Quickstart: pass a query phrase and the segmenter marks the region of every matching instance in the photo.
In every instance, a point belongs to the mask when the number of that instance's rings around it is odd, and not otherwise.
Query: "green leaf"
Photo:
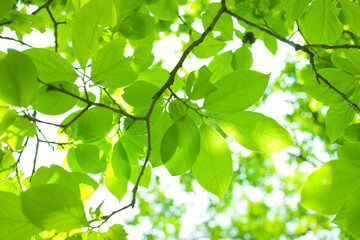
[[[341,3],[343,16],[345,21],[349,26],[350,31],[358,35],[360,35],[360,15],[359,17],[360,7],[358,3],[352,2],[348,0],[342,0]]]
[[[34,64],[37,69],[40,80],[47,83],[58,82],[65,82],[74,83],[78,76],[75,71],[72,65],[67,60],[63,58],[57,53],[53,51],[47,49],[33,48],[24,51],[24,53],[32,60]]]
[[[45,230],[53,230],[61,232],[88,226],[88,223],[86,219],[83,205],[79,194],[67,187],[56,184],[49,184],[45,185],[42,185],[30,188],[29,190],[21,194],[22,208],[25,215],[31,222]]]
[[[130,1],[126,0],[116,0],[118,1],[114,1],[115,7],[116,7],[117,15],[118,20],[122,20],[138,11],[138,10],[142,5],[144,1],[145,0],[134,0]]]
[[[360,50],[358,49],[336,49],[332,52],[331,59],[332,63],[338,68],[342,70],[351,74],[358,75],[360,75]]]
[[[326,69],[322,69],[317,72],[322,76],[332,85],[337,89],[348,97],[352,94],[356,87],[358,83],[358,78],[348,74],[338,69],[332,68],[328,68]],[[316,78],[314,77],[307,82],[304,86],[304,90],[308,93],[314,98],[319,101],[328,104],[337,103],[345,100],[337,93],[322,81],[319,78],[320,84],[318,82]]]
[[[152,69],[148,69],[140,73],[137,80],[140,81],[140,80],[143,81],[151,83],[160,88],[164,85],[170,76],[170,74],[166,69],[160,68],[150,68]]]
[[[148,8],[153,15],[161,20],[168,21],[175,21],[178,17],[178,5],[176,1],[174,0],[160,0],[155,3],[150,5],[148,5]]]
[[[23,148],[22,144],[25,137],[31,137],[35,136],[36,132],[36,127],[35,123],[30,122],[29,120],[19,116],[14,110],[12,111],[6,111],[5,110],[5,115],[2,119],[2,114],[4,114],[0,110],[0,117],[1,121],[0,126],[0,138],[1,142],[4,142],[9,145],[10,148],[14,150],[19,150]]]
[[[84,144],[78,144],[75,149],[75,154],[77,162],[82,169],[86,172],[94,174],[97,174],[101,172],[106,170],[106,158],[101,158],[100,155],[100,150],[97,146]]]
[[[353,124],[348,127],[343,131],[343,135],[346,140],[350,142],[359,142],[360,140],[360,123],[355,123],[357,124]]]
[[[354,163],[349,161],[334,160],[325,163],[319,168],[310,174],[301,191],[301,204],[305,207],[315,211],[321,214],[333,214],[337,213],[342,205],[349,199],[350,195],[358,191],[360,184],[360,165]]]
[[[105,136],[109,133],[113,126],[112,121],[113,115],[112,111],[107,109],[98,107],[94,107],[87,110],[78,118],[74,121],[66,131],[71,140],[72,139],[83,140],[89,142],[99,139]],[[77,116],[81,111],[77,111],[69,115],[61,124],[67,124]]]
[[[92,0],[83,7],[78,11],[73,22],[71,32],[72,32],[73,48],[76,56],[81,67],[85,70],[88,59],[92,57],[97,51],[98,47],[98,39],[100,36],[103,29],[107,26],[114,22],[116,14],[114,5],[112,0]]]
[[[114,145],[113,150],[111,156],[111,162],[114,173],[116,177],[122,176],[126,178],[127,180],[130,179],[131,169],[127,154],[120,140]]]
[[[89,176],[83,173],[77,172],[70,172],[70,175],[78,182],[80,189],[81,197],[82,201],[83,201],[90,198],[91,196],[99,186],[99,184],[93,179]]]
[[[220,79],[215,83],[216,91],[215,91],[205,98],[203,108],[213,112],[224,113],[230,113],[239,111],[244,110],[248,108],[254,104],[260,99],[264,92],[266,88],[268,83],[269,75],[265,75],[255,71],[249,70],[238,70],[226,75]]]
[[[155,23],[154,18],[148,15],[141,13],[136,13],[128,17],[117,26],[115,27],[115,31],[118,30],[121,34],[127,38],[134,40],[139,40],[144,38],[153,31]]]
[[[277,40],[274,38],[268,35],[269,34],[262,33],[261,39],[263,40],[264,44],[269,51],[274,55],[276,55],[277,50],[278,48],[277,44]]]
[[[185,116],[179,119],[174,123],[170,127],[165,133],[162,139],[161,144],[161,158],[166,167],[172,176],[183,174],[189,170],[190,170],[194,163],[199,152],[200,146],[200,137],[198,129],[192,118]]]
[[[221,54],[215,56],[215,58],[210,62],[209,66],[209,70],[212,72],[211,83],[215,83],[221,78],[231,72],[233,72],[233,69],[231,64],[232,62],[232,55],[233,55],[231,51],[228,51]]]
[[[174,121],[175,121],[187,114],[187,109],[183,102],[180,102],[182,101],[176,99],[176,100],[171,101],[168,106],[169,114]]]
[[[29,57],[22,53],[14,50],[8,49],[8,53],[6,57],[0,61],[0,99],[5,102],[12,106],[21,107],[26,107],[34,102],[38,86],[37,78],[38,76],[37,70]]]
[[[349,142],[344,142],[344,144],[343,146],[338,148],[337,152],[338,156],[339,159],[345,161],[352,162],[355,164],[359,164],[360,160],[360,145],[359,143]]]
[[[122,174],[118,174],[116,175],[114,171],[113,166],[112,159],[108,164],[107,169],[105,173],[105,184],[108,189],[119,201],[120,202],[122,198],[125,194],[127,190],[128,179],[123,175]],[[121,170],[117,172],[121,173]]]
[[[210,78],[212,74],[210,70],[204,64],[199,70],[198,76],[193,88],[190,96],[189,97],[194,100],[196,100],[204,98],[208,96],[208,95],[216,90],[215,86],[211,83],[210,82]]]
[[[0,20],[4,18],[7,14],[9,12],[10,12],[13,6],[13,1],[11,0],[1,0],[0,3],[1,6],[0,11]]]
[[[47,184],[55,184],[60,185],[66,187],[70,189],[75,193],[80,194],[80,191],[78,183],[65,169],[57,165],[52,165],[48,168],[44,166],[40,167],[35,173],[32,179],[30,187],[32,188],[35,187]]]
[[[5,240],[12,240],[29,239],[33,235],[38,233],[43,230],[36,226],[27,219],[24,215],[21,208],[21,201],[20,197],[12,193],[0,191],[0,205],[2,206],[0,209],[0,238]]]
[[[197,58],[208,58],[214,56],[226,46],[226,44],[224,41],[220,41],[215,39],[211,36],[207,36],[202,43],[194,48],[193,53]],[[197,40],[200,36],[201,35],[197,33],[193,33],[191,36],[191,38],[193,41]]]
[[[152,115],[150,119],[151,139],[152,149],[149,160],[153,168],[161,165],[163,164],[161,158],[161,143],[164,135],[167,130],[173,123],[174,122],[170,116],[168,112],[167,112],[162,109],[158,108],[156,112]]]
[[[5,192],[14,193],[12,194],[19,195],[20,197],[21,192],[20,188],[13,183],[12,181],[8,180],[0,180],[0,193],[1,191]],[[1,237],[1,232],[0,235]]]
[[[231,16],[227,14],[222,14],[220,18],[217,22],[213,30],[218,32],[219,30],[220,34],[217,38],[224,41],[228,41],[233,39],[233,22]],[[220,9],[221,5],[220,3],[212,3],[208,5],[206,11],[201,17],[204,29],[206,29],[211,23]]]
[[[208,191],[216,195],[221,199],[223,198],[229,186],[232,177],[233,171],[232,160],[230,150],[228,145],[221,135],[216,131],[212,128],[204,124],[200,128],[200,151],[196,161],[192,168],[193,173],[195,178],[202,187]]]
[[[113,224],[108,230],[106,236],[107,234],[107,238],[108,236],[110,240],[124,240],[128,239],[125,237],[128,235],[125,231],[124,226],[119,224]]]
[[[249,70],[251,67],[253,63],[252,54],[250,50],[246,47],[240,47],[242,48],[238,48],[233,54],[231,63],[234,70]]]
[[[37,96],[35,101],[32,105],[35,110],[48,115],[59,115],[64,113],[68,111],[73,108],[78,101],[76,98],[58,91],[54,90],[47,86],[41,85],[37,92]],[[78,88],[75,84],[67,82],[53,82],[50,84],[56,87],[61,88],[73,94],[74,95],[79,96]]]
[[[143,81],[136,81],[129,86],[125,88],[124,89],[124,93],[122,96],[125,101],[130,105],[136,107],[144,108],[150,106],[151,103],[153,99],[152,99],[155,94],[159,89],[158,87],[151,83]]]
[[[138,164],[138,160],[145,155],[145,151],[144,150],[147,145],[147,141],[145,136],[137,136],[132,134],[127,131],[122,135],[121,140],[122,143],[126,153],[127,153],[130,165],[131,164]]]
[[[300,26],[303,35],[307,41],[311,44],[327,44],[331,45],[335,43],[340,37],[342,33],[343,27],[337,16],[339,11],[331,0],[315,0],[310,6],[302,21],[300,21]]]
[[[151,166],[149,165],[147,165],[141,178],[139,184],[139,186],[148,188],[147,187],[149,186],[151,178]],[[131,183],[136,184],[138,178],[142,168],[142,166],[138,165],[133,165],[132,163],[131,167],[131,171],[130,182],[133,182]]]
[[[354,109],[346,102],[345,101],[340,103],[331,105],[328,110],[326,117],[325,126],[326,124],[326,131],[329,137],[331,142],[335,141],[336,140],[340,137],[341,137],[342,133],[345,129],[352,121],[354,119],[355,113]]]
[[[305,12],[308,7],[309,0],[281,0],[281,2],[282,6],[286,13],[285,12],[285,17],[287,21],[291,22],[295,21],[301,17]]]
[[[215,117],[216,122],[226,134],[243,146],[251,150],[269,153],[279,151],[288,146],[295,146],[290,134],[280,125],[273,119],[266,116],[260,113],[245,111],[236,113],[220,115]]]
[[[13,172],[15,168],[16,162],[14,158],[11,153],[12,152],[5,152],[0,150],[0,171],[1,169],[0,175],[0,179],[2,179],[2,180],[7,178],[11,172]],[[4,170],[7,169],[9,170]]]
[[[115,39],[105,45],[94,58],[92,65],[91,72],[91,79],[94,83],[99,84],[105,87],[114,88],[118,88],[123,87],[133,82],[137,78],[138,74],[131,68],[132,58],[125,58],[123,55],[126,42],[121,39]]]

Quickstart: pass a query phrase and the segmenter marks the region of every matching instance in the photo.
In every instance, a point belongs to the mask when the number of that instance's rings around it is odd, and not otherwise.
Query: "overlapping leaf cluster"
[[[331,141],[341,138],[342,147],[338,150],[339,160],[330,161],[311,174],[302,191],[302,205],[323,214],[338,214],[334,221],[354,236],[359,237],[358,224],[352,224],[359,221],[357,197],[359,126],[354,122],[355,112],[360,113],[358,87],[360,48],[357,44],[360,31],[360,3],[347,0],[258,1],[224,0],[220,2],[173,0],[69,0],[27,1],[5,0],[0,12],[0,32],[7,28],[16,33],[17,39],[4,36],[0,38],[18,42],[31,48],[23,51],[8,49],[7,53],[0,53],[0,126],[2,179],[0,183],[2,206],[0,237],[7,239],[40,239],[54,234],[66,239],[124,239],[126,235],[121,225],[113,225],[106,234],[90,230],[100,226],[115,214],[135,205],[138,186],[149,186],[152,168],[164,165],[172,176],[181,175],[191,170],[199,184],[205,189],[222,199],[227,191],[233,174],[233,163],[230,150],[225,138],[229,137],[250,150],[268,153],[279,151],[288,146],[295,146],[289,133],[273,119],[252,110],[268,87],[269,75],[252,70],[251,43],[256,39],[261,39],[271,53],[276,54],[278,40],[288,44],[310,61],[306,67],[312,72],[303,89],[316,100],[329,105],[326,121],[326,128]],[[83,203],[102,183],[120,201],[128,190],[128,182],[134,183],[132,202],[104,217],[98,210],[89,217],[85,216]],[[189,41],[183,43],[182,55],[170,72],[160,66],[163,60],[155,62],[157,53],[153,51],[153,46],[163,35],[186,35]],[[43,143],[69,149],[63,166],[38,167],[36,163],[39,145]],[[31,34],[34,28],[42,32],[50,28],[54,34],[54,46],[35,48],[23,41],[24,34]],[[32,174],[25,178],[19,171],[22,153],[30,138],[37,140]],[[214,59],[196,71],[188,72],[182,66],[189,56]],[[244,44],[235,51],[222,51],[228,42],[240,38]],[[46,137],[45,125],[57,128],[58,141],[49,141]],[[47,120],[48,115],[58,116],[62,114],[63,119],[60,123]],[[194,28],[196,19],[200,19],[204,30],[198,33]],[[293,33],[302,36],[300,41],[290,40]],[[103,179],[97,183],[92,176],[97,173]],[[32,13],[26,6],[36,7]],[[236,28],[235,21],[242,26]],[[86,228],[82,233],[74,233]]]

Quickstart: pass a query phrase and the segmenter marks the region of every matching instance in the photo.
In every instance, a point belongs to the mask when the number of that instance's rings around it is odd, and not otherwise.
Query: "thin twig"
[[[34,157],[33,166],[32,172],[30,177],[29,182],[31,182],[34,174],[35,174],[36,165],[38,153],[40,140],[38,134],[36,134],[37,141],[35,151]]]
[[[61,133],[65,132],[67,128],[69,128],[71,125],[73,123],[78,119],[89,109],[91,105],[87,105],[86,108],[82,109],[80,113],[78,113],[73,119],[72,118],[70,122],[62,126],[62,130]]]
[[[32,13],[31,14],[31,15],[35,15],[40,11],[45,8],[48,8],[50,5],[54,0],[50,0],[48,1],[44,4],[41,6],[36,10]]]
[[[27,137],[24,144],[24,148],[20,150],[20,152],[18,158],[16,162],[16,168],[15,166],[16,175],[20,189],[22,190],[20,191],[24,191],[22,186],[19,174],[18,165],[20,164],[21,158],[23,151],[27,145],[29,138],[30,137]]]
[[[20,40],[14,38],[8,37],[0,36],[1,39],[9,40],[17,42],[22,44],[31,48],[35,48],[34,47]]]

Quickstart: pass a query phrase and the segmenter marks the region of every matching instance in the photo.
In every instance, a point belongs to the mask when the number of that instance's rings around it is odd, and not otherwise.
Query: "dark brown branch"
[[[333,46],[321,44],[309,44],[301,46],[304,48],[315,48],[332,49],[360,49],[360,45],[352,45],[348,44],[340,45],[335,45]]]
[[[41,120],[38,119],[27,114],[23,115],[23,117],[28,119],[29,120],[33,122],[36,122],[45,124],[57,127],[62,127],[64,126],[60,124],[56,124],[54,123],[48,122]]]
[[[9,40],[17,42],[22,44],[31,48],[35,48],[34,47],[20,40],[14,38],[8,37],[0,36],[1,39]]]
[[[346,49],[353,48],[360,49],[360,45],[347,45],[349,44],[342,45],[332,46],[320,44],[318,45],[311,44],[303,45],[298,44],[279,35],[271,31],[260,26],[245,19],[225,8],[224,12],[232,16],[238,20],[246,24],[259,30],[264,32],[280,41],[281,41],[293,47],[297,51],[302,51],[308,54],[310,59],[310,63],[312,67],[314,74],[320,84],[320,80],[324,82],[328,87],[332,89],[340,95],[358,114],[360,114],[360,110],[358,106],[347,98],[346,95],[333,86],[330,82],[317,72],[314,61],[314,53],[310,49],[316,47],[326,49]]]
[[[95,106],[105,108],[110,110],[116,113],[118,113],[131,119],[135,120],[143,120],[144,122],[145,118],[143,117],[137,117],[130,114],[120,109],[117,109],[110,106],[104,104],[98,103],[93,102],[87,99],[85,99],[68,91],[63,88],[60,88],[44,82],[39,79],[37,81],[49,87],[50,89],[48,90],[51,90],[58,91],[73,97],[77,99],[86,103],[91,106]]]
[[[99,225],[98,228],[103,224],[110,218],[117,213],[121,211],[130,207],[134,208],[136,201],[136,195],[139,185],[142,176],[145,170],[147,164],[150,158],[151,150],[151,139],[150,118],[156,103],[164,92],[173,84],[177,72],[182,66],[187,57],[194,48],[203,42],[206,36],[210,33],[221,16],[225,11],[226,7],[225,4],[225,0],[221,0],[221,7],[216,15],[210,24],[198,39],[191,44],[186,48],[178,62],[171,72],[169,77],[167,81],[161,88],[153,97],[152,102],[146,115],[146,116],[142,119],[146,121],[147,128],[148,142],[148,148],[144,164],[143,164],[138,178],[133,189],[133,195],[132,202],[128,205],[122,208],[117,210],[106,216],[103,216],[104,222]]]
[[[0,26],[5,26],[3,25],[11,24],[13,22],[11,21],[8,21],[0,23]]]
[[[50,5],[54,0],[50,0],[48,1],[44,4],[41,6],[36,10],[32,13],[31,14],[31,15],[35,15],[40,11],[45,8],[48,8]]]
[[[335,87],[325,78],[320,74],[318,72],[315,66],[314,59],[314,55],[308,48],[307,51],[303,51],[305,52],[309,55],[310,59],[310,63],[312,67],[312,69],[319,83],[319,79],[323,82],[331,89],[338,93],[358,114],[360,114],[360,110],[358,106],[354,103],[348,99],[346,95],[340,91]]]

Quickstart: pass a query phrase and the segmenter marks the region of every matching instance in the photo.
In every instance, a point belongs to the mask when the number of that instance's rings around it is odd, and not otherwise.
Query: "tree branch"
[[[46,3],[41,6],[36,10],[32,13],[31,14],[31,15],[35,15],[40,11],[45,8],[48,8],[50,5],[54,0],[48,0]]]

